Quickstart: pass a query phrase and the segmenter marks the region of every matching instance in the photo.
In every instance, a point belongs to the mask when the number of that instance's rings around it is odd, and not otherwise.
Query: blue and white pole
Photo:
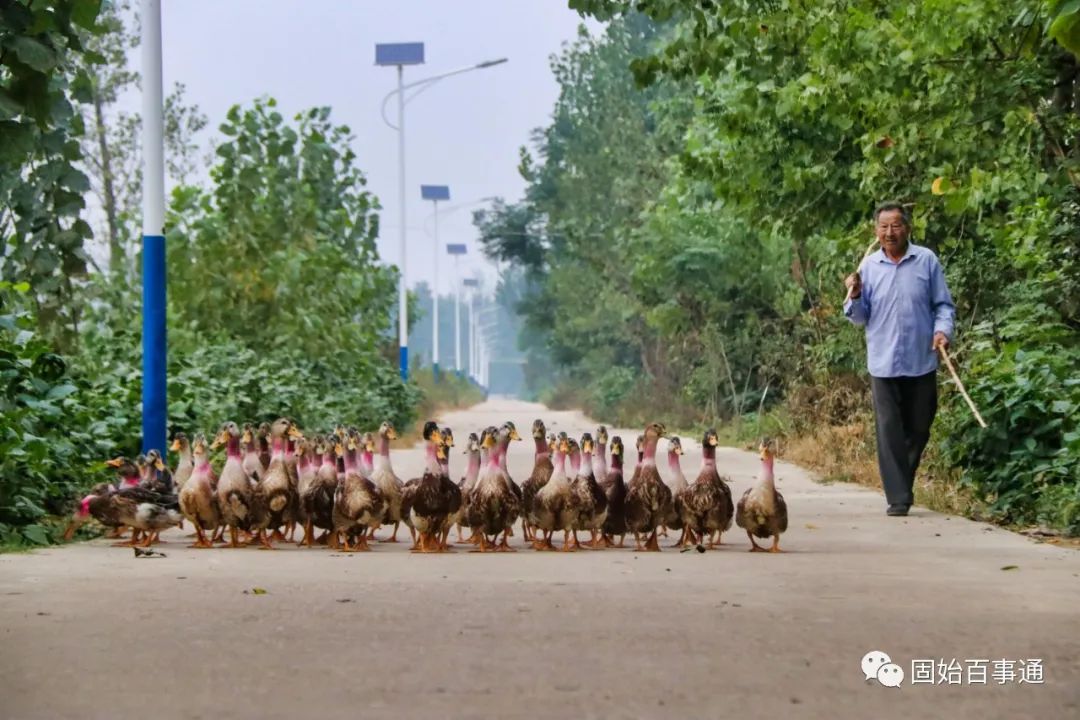
[[[143,341],[142,424],[142,448],[144,452],[154,449],[164,453],[166,449],[167,403],[166,388],[167,367],[166,306],[166,256],[164,230],[165,197],[164,187],[163,108],[161,35],[161,0],[142,0],[141,25],[142,65],[143,221]]]

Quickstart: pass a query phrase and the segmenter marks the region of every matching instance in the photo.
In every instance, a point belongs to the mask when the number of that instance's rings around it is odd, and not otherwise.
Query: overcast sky
[[[406,172],[409,286],[433,277],[432,203],[420,201],[420,184],[449,184],[452,199],[440,213],[439,242],[468,243],[470,253],[461,270],[492,272],[480,257],[470,207],[452,208],[490,196],[519,199],[525,185],[516,171],[519,146],[528,142],[531,129],[547,124],[558,92],[548,59],[575,36],[582,19],[561,0],[163,0],[163,60],[166,91],[175,81],[186,84],[189,98],[211,119],[208,143],[229,106],[265,95],[274,96],[286,115],[317,105],[332,106],[332,119],[353,129],[358,160],[382,206],[380,256],[393,265],[399,260],[399,209],[397,135],[380,117],[381,100],[396,86],[396,69],[374,66],[374,45],[383,42],[425,42],[427,64],[406,68],[406,82],[494,58],[509,57],[509,63],[442,80],[411,102],[406,109]],[[448,261],[440,269],[440,288],[445,294],[453,290]]]

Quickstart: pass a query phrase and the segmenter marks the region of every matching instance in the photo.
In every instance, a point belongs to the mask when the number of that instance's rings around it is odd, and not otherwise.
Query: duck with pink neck
[[[737,525],[746,531],[751,543],[751,552],[782,552],[779,546],[779,537],[788,527],[788,514],[785,500],[775,486],[774,467],[774,453],[772,443],[769,439],[764,439],[760,445],[761,469],[757,483],[746,491],[738,503],[735,517]],[[766,549],[756,544],[754,537],[765,539],[772,537],[773,541],[771,548]]]
[[[627,489],[623,477],[623,463],[624,447],[620,436],[615,436],[611,441],[611,466],[606,476],[601,481],[601,486],[605,494],[607,505],[607,512],[602,529],[603,533],[602,540],[606,547],[623,547],[625,535],[627,531],[625,505]],[[614,538],[617,534],[619,538],[619,544],[615,545]]]
[[[178,453],[178,461],[172,472],[175,488],[178,494],[192,474],[194,466],[191,443],[184,432],[177,432],[170,447],[170,451]]]
[[[411,551],[421,553],[438,553],[450,551],[441,541],[441,533],[450,516],[460,507],[460,490],[451,482],[458,494],[458,501],[455,507],[452,496],[444,490],[442,461],[446,453],[442,435],[436,422],[430,420],[425,423],[423,434],[425,445],[425,469],[422,477],[408,481],[403,494],[403,515],[407,510],[412,526],[418,535],[417,541]]]
[[[333,514],[334,498],[338,482],[337,466],[334,439],[319,436],[315,439],[312,446],[313,454],[312,464],[316,467],[314,477],[310,484],[300,492],[300,504],[304,518],[304,536],[299,544],[310,547],[316,542],[325,543],[333,529]],[[323,534],[318,540],[314,536],[314,528],[324,530]]]
[[[733,501],[728,479],[718,473],[716,462],[716,450],[718,443],[718,437],[715,429],[708,429],[702,438],[702,450],[703,454],[701,470],[688,492],[685,504],[690,529],[697,534],[699,542],[704,542],[705,535],[709,536],[708,548],[712,549],[721,544],[722,533],[731,528],[734,511]]]
[[[488,464],[482,468],[466,504],[466,522],[478,536],[478,548],[472,552],[513,551],[508,544],[507,535],[508,528],[519,513],[520,505],[517,497],[511,489],[508,476],[503,469],[502,460],[515,433],[511,424],[505,424],[493,435],[485,435],[485,441],[489,447]],[[499,534],[503,535],[502,544],[497,543]]]
[[[403,483],[393,470],[390,452],[390,443],[398,437],[396,430],[391,422],[385,420],[380,426],[375,440],[377,452],[374,456],[370,477],[386,501],[387,507],[382,520],[383,525],[393,525],[392,535],[384,541],[396,544],[398,531],[402,520],[402,501]]]
[[[192,472],[181,489],[179,495],[179,504],[181,512],[195,526],[196,540],[190,547],[197,548],[213,548],[213,543],[211,539],[221,521],[221,517],[213,486],[214,473],[210,463],[206,438],[200,433],[195,436],[194,442],[190,448],[194,459]]]
[[[253,518],[250,530],[255,532],[261,549],[274,549],[271,540],[286,541],[279,528],[293,524],[295,503],[293,502],[294,488],[288,468],[287,443],[291,440],[302,436],[293,422],[286,418],[279,418],[271,424],[271,444],[272,452],[270,465],[257,485],[254,498],[261,511]]]
[[[241,438],[240,445],[242,456],[242,467],[248,477],[261,481],[267,469],[269,461],[265,467],[261,461],[258,445],[256,441],[256,431],[251,424],[245,424],[241,429]]]
[[[470,433],[467,439],[466,446],[464,453],[467,457],[467,462],[465,474],[458,483],[462,497],[462,503],[457,512],[453,514],[449,520],[457,529],[457,543],[471,542],[472,538],[467,541],[463,536],[462,528],[467,514],[469,497],[478,479],[481,467],[480,439],[476,433]]]
[[[523,535],[526,542],[534,542],[536,539],[532,517],[534,510],[535,499],[538,492],[549,480],[553,472],[553,464],[550,456],[553,451],[553,443],[545,436],[546,428],[542,420],[536,418],[532,425],[532,435],[535,447],[534,456],[534,465],[530,476],[522,485],[522,498],[521,502]]]
[[[608,509],[606,495],[597,481],[593,471],[593,464],[595,445],[591,434],[586,432],[581,437],[581,456],[575,477],[572,482],[572,490],[578,510],[578,518],[573,530],[574,547],[580,547],[577,535],[577,531],[589,531],[591,536],[585,546],[595,549],[602,549],[607,546],[600,541],[600,530],[605,522]]]
[[[335,492],[333,510],[333,528],[329,542],[330,547],[346,552],[369,551],[368,537],[371,529],[379,526],[386,510],[386,501],[373,482],[363,477],[359,470],[358,455],[361,439],[356,431],[346,431],[344,442],[339,439],[335,445],[335,453],[344,459],[344,478],[339,481]]]
[[[230,538],[229,547],[234,548],[240,547],[239,532],[249,530],[254,519],[254,483],[244,471],[240,447],[241,432],[236,423],[231,421],[224,424],[213,444],[212,449],[226,444],[226,460],[219,478],[217,488],[217,498],[223,525],[228,527]]]
[[[551,477],[536,493],[530,520],[534,528],[542,532],[543,537],[534,539],[533,546],[538,551],[552,551],[556,550],[552,542],[553,533],[559,529],[565,532],[563,550],[570,550],[568,539],[571,522],[571,501],[570,483],[565,466],[566,457],[570,450],[570,442],[565,433],[561,433],[556,443]]]
[[[657,536],[658,529],[671,512],[672,500],[671,491],[663,481],[656,466],[656,452],[659,439],[665,435],[665,429],[662,424],[654,422],[648,425],[644,434],[643,454],[640,470],[628,485],[626,507],[628,529],[635,534],[636,550],[660,552]],[[647,539],[642,546],[642,535]]]
[[[597,429],[592,461],[592,466],[594,474],[597,480],[601,481],[606,478],[608,473],[607,450],[609,442],[608,430],[605,425],[600,425]]]
[[[668,454],[668,464],[669,476],[668,485],[672,494],[672,500],[671,509],[665,522],[666,526],[672,529],[681,531],[680,537],[671,547],[681,548],[694,544],[695,540],[694,535],[687,520],[689,516],[686,506],[686,502],[689,486],[681,466],[681,457],[684,453],[680,437],[674,436],[669,439]]]

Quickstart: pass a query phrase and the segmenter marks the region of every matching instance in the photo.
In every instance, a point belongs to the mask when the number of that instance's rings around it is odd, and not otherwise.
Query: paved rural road
[[[1043,544],[985,525],[918,509],[907,519],[886,518],[879,493],[849,485],[819,485],[795,465],[777,463],[778,482],[792,512],[783,555],[749,554],[746,537],[733,532],[722,551],[649,554],[618,550],[554,553],[408,555],[404,543],[353,556],[320,550],[191,550],[177,531],[167,536],[164,559],[133,559],[132,550],[108,547],[100,541],[0,558],[0,718],[264,718],[721,718],[1080,718],[1080,553]],[[911,660],[1043,660],[1044,684],[996,683],[979,685],[911,684]],[[455,429],[460,449],[469,430],[511,418],[524,431],[538,415],[554,429],[577,433],[594,428],[582,415],[518,402],[494,401],[442,418]],[[886,651],[908,676],[898,689],[864,680],[859,661],[870,650]],[[738,497],[758,470],[756,454],[722,449],[718,457]],[[510,449],[510,472],[523,481],[532,465],[528,440]],[[423,464],[420,450],[395,452],[398,474],[410,478]],[[701,451],[693,441],[683,464],[689,479],[695,477]],[[461,455],[454,455],[454,476],[462,471]],[[266,595],[244,594],[253,587],[266,588]],[[615,431],[631,442],[636,430]]]

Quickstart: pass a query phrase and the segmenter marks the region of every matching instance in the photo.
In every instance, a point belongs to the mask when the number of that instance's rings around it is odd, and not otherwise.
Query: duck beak
[[[387,439],[394,440],[398,439],[398,435],[395,429],[391,427],[387,432]]]
[[[118,458],[111,459],[105,462],[105,466],[116,468],[122,466],[122,459],[118,457]]]
[[[162,471],[166,468],[165,467],[163,462],[160,458],[155,461],[154,465],[157,470]]]
[[[179,439],[175,439],[170,446],[170,451],[175,452],[179,452],[181,448]]]
[[[714,436],[710,436],[709,440],[708,441],[709,446],[713,447],[717,447],[718,442],[717,438]]]
[[[302,439],[304,436],[302,432],[294,425],[290,425],[288,431],[288,436],[293,439]]]
[[[518,433],[516,429],[511,429],[509,436],[511,440],[519,441],[522,439]]]

